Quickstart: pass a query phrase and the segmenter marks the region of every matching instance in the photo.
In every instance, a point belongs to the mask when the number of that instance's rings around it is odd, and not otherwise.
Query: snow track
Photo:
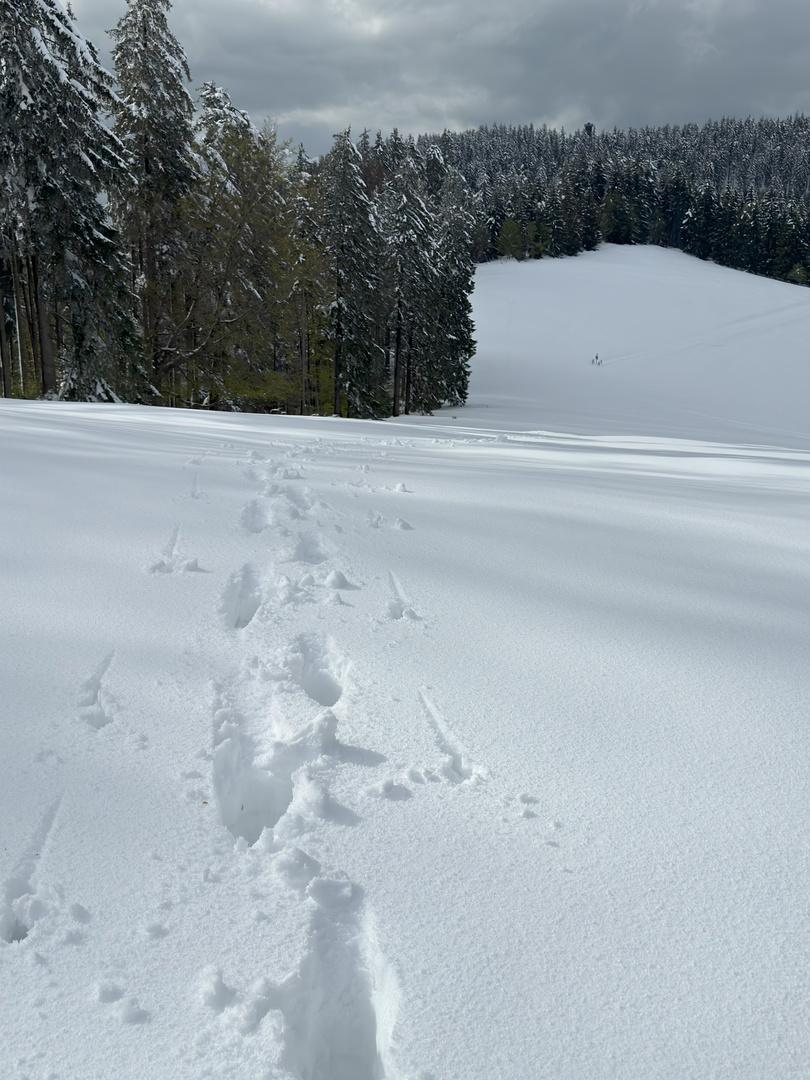
[[[248,995],[224,984],[221,968],[211,967],[202,975],[203,1001],[219,1014],[234,1010],[236,1028],[243,1035],[255,1034],[266,1023],[273,1027],[279,1068],[296,1080],[395,1080],[399,1075],[392,1046],[400,995],[396,974],[382,951],[364,890],[339,869],[326,870],[308,849],[323,826],[353,827],[362,820],[357,812],[335,799],[330,789],[336,773],[344,767],[379,768],[386,760],[383,754],[339,742],[336,708],[351,688],[351,662],[331,635],[316,631],[300,632],[265,661],[254,653],[268,626],[275,628],[284,611],[311,605],[347,606],[341,595],[358,589],[326,554],[323,518],[330,513],[328,505],[292,482],[302,479],[300,469],[276,460],[261,464],[254,458],[249,474],[261,492],[240,511],[240,525],[249,534],[274,534],[273,555],[261,567],[249,562],[231,575],[219,607],[227,625],[247,635],[241,669],[216,691],[212,775],[222,823],[236,837],[261,852],[271,871],[297,896],[306,925],[307,948],[297,968],[275,983],[266,979]],[[386,797],[395,798],[399,787],[390,782]]]

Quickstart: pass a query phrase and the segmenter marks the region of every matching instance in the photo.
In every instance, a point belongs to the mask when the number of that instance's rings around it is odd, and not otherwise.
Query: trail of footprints
[[[286,459],[278,464],[253,453],[247,469],[258,490],[242,509],[236,526],[249,537],[269,533],[276,555],[270,564],[247,561],[230,575],[220,597],[219,616],[232,633],[246,633],[243,664],[233,677],[215,687],[212,732],[211,777],[221,822],[233,835],[237,850],[251,851],[299,900],[307,925],[308,949],[295,970],[278,983],[266,978],[242,987],[233,975],[213,966],[201,974],[197,999],[205,1012],[241,1039],[263,1031],[275,1053],[277,1075],[302,1080],[387,1080],[400,1077],[394,1035],[399,997],[396,975],[379,945],[372,915],[360,886],[307,851],[324,822],[352,827],[361,821],[356,810],[334,799],[329,783],[345,763],[369,770],[364,795],[406,805],[421,785],[433,783],[472,788],[487,782],[489,772],[472,758],[425,687],[417,703],[441,760],[433,767],[413,767],[392,773],[384,755],[340,741],[338,713],[352,695],[352,663],[328,632],[295,633],[271,659],[251,655],[253,621],[279,620],[285,609],[310,604],[348,604],[359,587],[334,563],[342,527],[331,518],[330,508],[307,487],[301,448],[286,449]],[[36,922],[69,913],[71,929],[63,936],[63,944],[79,943],[93,914],[38,881],[35,853],[45,845],[58,813],[58,803],[46,813],[36,836],[0,895],[0,942],[23,942]],[[111,652],[81,685],[77,718],[97,733],[115,720],[120,708],[107,683],[114,656]],[[114,975],[99,982],[94,990],[100,1006],[114,1010],[122,1024],[145,1024],[151,1016],[127,990],[126,979]],[[400,579],[391,570],[381,618],[418,625],[426,623]],[[178,525],[147,572],[156,575],[207,572],[185,554]],[[208,803],[203,774],[194,769],[185,773],[190,801]],[[365,520],[372,529],[412,530],[405,518],[388,519],[370,509]],[[169,931],[155,920],[142,928],[145,943],[159,943]],[[526,793],[516,799],[519,816],[534,819],[537,800]],[[372,491],[366,465],[350,487]],[[215,883],[227,869],[209,866],[203,878]],[[196,475],[189,497],[203,498]]]
[[[233,833],[237,845],[265,853],[273,870],[306,906],[309,948],[296,971],[277,984],[265,978],[248,988],[230,984],[226,973],[215,967],[202,973],[200,1003],[242,1037],[270,1025],[278,1055],[277,1068],[298,1080],[382,1080],[399,1076],[393,1038],[399,995],[395,974],[379,946],[371,914],[360,887],[339,871],[327,870],[305,847],[324,821],[352,827],[360,820],[355,810],[333,799],[329,781],[344,762],[370,769],[365,794],[403,804],[414,798],[414,787],[431,782],[474,787],[487,781],[487,769],[475,762],[424,688],[418,703],[442,761],[434,768],[411,768],[401,774],[376,779],[387,760],[379,753],[340,742],[336,709],[352,685],[352,663],[329,634],[313,632],[295,635],[268,661],[246,652],[255,637],[245,637],[246,657],[234,678],[216,687],[213,720],[212,779],[222,823]],[[257,620],[274,619],[287,605],[346,604],[358,586],[334,565],[335,545],[324,524],[330,509],[309,490],[300,453],[279,465],[252,454],[248,475],[260,488],[241,511],[238,526],[248,534],[272,533],[277,553],[270,567],[248,562],[232,573],[221,596],[220,615],[234,632],[243,633]],[[424,622],[400,580],[390,571],[385,615],[390,621]],[[402,517],[391,523],[373,510],[366,517],[370,528],[412,529]],[[524,817],[534,817],[535,798],[523,794],[518,801]],[[368,488],[368,466],[360,466],[361,477],[349,486]],[[343,530],[333,522],[337,538]]]
[[[315,632],[296,635],[269,661],[249,658],[228,685],[217,686],[214,719],[212,776],[221,819],[239,842],[266,850],[276,874],[307,904],[309,949],[296,970],[278,985],[266,979],[247,989],[229,985],[221,969],[204,972],[200,990],[201,1002],[244,1036],[255,1033],[262,1024],[273,1024],[280,1069],[301,1080],[376,1080],[397,1075],[391,1048],[399,994],[395,975],[379,947],[362,889],[339,871],[327,871],[303,848],[320,821],[352,826],[360,820],[355,811],[339,803],[330,792],[329,777],[345,762],[375,770],[386,763],[382,754],[340,742],[335,709],[351,683],[352,665],[331,636]],[[313,496],[298,465],[265,465],[263,476],[254,458],[252,475],[262,487],[241,511],[239,525],[250,535],[272,530],[280,547],[275,567],[269,569],[246,563],[232,574],[221,597],[220,614],[235,632],[245,631],[263,611],[268,618],[281,607],[311,603],[343,604],[358,587],[332,561],[334,547],[325,536],[321,518],[329,508]],[[386,615],[391,619],[420,620],[400,582],[392,573]],[[367,789],[383,798],[408,800],[412,790],[389,778]],[[379,514],[368,522],[377,529],[386,524]],[[401,518],[395,528],[411,528]]]
[[[248,537],[268,533],[275,543],[271,564],[247,561],[230,575],[220,597],[219,616],[233,634],[246,634],[241,669],[215,688],[212,735],[211,778],[221,822],[233,834],[237,850],[252,850],[300,901],[309,945],[296,970],[278,983],[264,978],[246,987],[216,966],[201,973],[198,1000],[203,1011],[243,1039],[263,1030],[274,1050],[278,1074],[300,1080],[390,1080],[400,1076],[394,1038],[399,992],[395,973],[379,946],[373,917],[360,886],[307,851],[325,822],[351,827],[361,821],[356,810],[339,802],[329,789],[338,769],[347,764],[369,770],[364,794],[394,803],[409,803],[420,785],[433,783],[475,788],[488,780],[487,769],[475,762],[424,687],[417,702],[441,760],[435,767],[412,767],[392,775],[384,755],[340,741],[338,714],[352,695],[352,663],[328,632],[295,633],[269,660],[251,655],[254,622],[278,621],[285,609],[310,604],[348,604],[359,587],[335,563],[341,528],[326,505],[307,487],[302,451],[294,447],[280,464],[253,453],[247,469],[258,490],[242,509],[236,526]],[[33,852],[44,846],[58,812],[58,804],[46,814],[36,838],[0,894],[0,940],[10,944],[24,940],[35,922],[63,909],[69,910],[72,926],[63,943],[79,942],[93,915],[77,903],[70,906],[37,881]],[[107,655],[82,685],[78,701],[78,719],[97,733],[115,720],[120,708],[107,684],[114,653]],[[144,1024],[151,1016],[127,990],[125,978],[110,977],[97,983],[98,1004],[114,1010],[123,1024]],[[403,584],[392,570],[381,616],[389,621],[426,625]],[[147,572],[157,575],[206,572],[184,553],[179,525]],[[412,530],[410,522],[369,511],[366,524],[375,529]],[[192,802],[207,802],[203,775],[194,769],[184,774]],[[168,933],[161,921],[143,927],[144,940],[155,944]],[[536,800],[525,794],[517,800],[523,817],[533,817]],[[367,465],[351,486],[370,490]],[[225,871],[210,865],[204,879],[215,883]],[[202,498],[196,476],[190,497]]]

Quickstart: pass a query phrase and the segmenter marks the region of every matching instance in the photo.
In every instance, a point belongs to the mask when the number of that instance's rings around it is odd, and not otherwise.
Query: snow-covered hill
[[[653,1080],[768,1080],[810,1072],[808,893],[810,889],[810,674],[810,423],[807,418],[810,293],[660,251],[609,248],[577,259],[482,267],[475,298],[480,344],[468,409],[386,424],[287,417],[214,416],[124,407],[0,403],[0,718],[0,1075],[8,1077],[288,1080]]]
[[[670,249],[607,246],[575,258],[527,263],[499,262],[479,268],[474,306],[480,345],[470,399],[477,419],[510,429],[537,425],[587,434],[637,434],[810,447],[810,422],[806,405],[810,395],[810,290],[732,271]],[[602,363],[596,371],[589,361],[598,354]]]

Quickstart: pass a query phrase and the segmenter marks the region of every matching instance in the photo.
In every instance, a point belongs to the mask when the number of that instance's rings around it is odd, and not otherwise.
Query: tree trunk
[[[395,341],[395,350],[393,380],[393,401],[392,416],[400,416],[400,394],[401,372],[402,334],[402,320],[401,303],[398,299],[397,304],[397,315]]]
[[[44,392],[44,384],[38,326],[38,309],[36,293],[34,286],[31,257],[24,257],[25,276],[23,283],[23,292],[25,303],[35,376],[41,391]]]
[[[56,371],[51,334],[50,319],[41,292],[38,265],[38,257],[35,253],[31,259],[31,276],[34,304],[37,311],[42,374],[42,387],[44,395],[56,391]]]
[[[21,395],[24,395],[25,389],[24,367],[22,341],[22,321],[21,304],[23,298],[16,253],[12,251],[10,259],[12,272],[12,285],[14,296],[15,327],[18,357],[20,388]]]
[[[155,385],[160,389],[161,377],[162,373],[157,338],[156,283],[157,267],[156,254],[150,233],[146,232],[142,239],[144,275],[142,318],[144,347],[147,361],[151,366]]]
[[[405,405],[405,414],[408,415],[411,409],[412,383],[413,355],[413,330],[409,332],[406,368]]]
[[[302,290],[300,310],[300,347],[301,369],[301,406],[300,411],[302,416],[307,414],[309,405],[308,398],[309,394],[308,387],[308,350],[306,294]]]
[[[323,408],[321,378],[321,368],[320,364],[316,362],[314,369],[315,387],[315,398],[316,414],[320,416]]]
[[[336,327],[334,365],[334,396],[333,407],[334,415],[338,416],[342,415],[340,380],[341,374],[343,339],[343,329],[341,321],[339,316]]]
[[[5,326],[5,313],[4,298],[2,290],[0,288],[0,362],[2,365],[2,375],[3,397],[8,398],[12,397],[11,386],[11,360],[10,349]]]

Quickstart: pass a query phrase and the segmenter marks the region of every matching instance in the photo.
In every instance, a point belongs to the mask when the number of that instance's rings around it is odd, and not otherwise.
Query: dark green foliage
[[[504,219],[498,236],[497,245],[498,254],[502,257],[512,258],[518,260],[523,260],[525,253],[525,244],[521,232],[520,227],[513,218],[509,217]]]

